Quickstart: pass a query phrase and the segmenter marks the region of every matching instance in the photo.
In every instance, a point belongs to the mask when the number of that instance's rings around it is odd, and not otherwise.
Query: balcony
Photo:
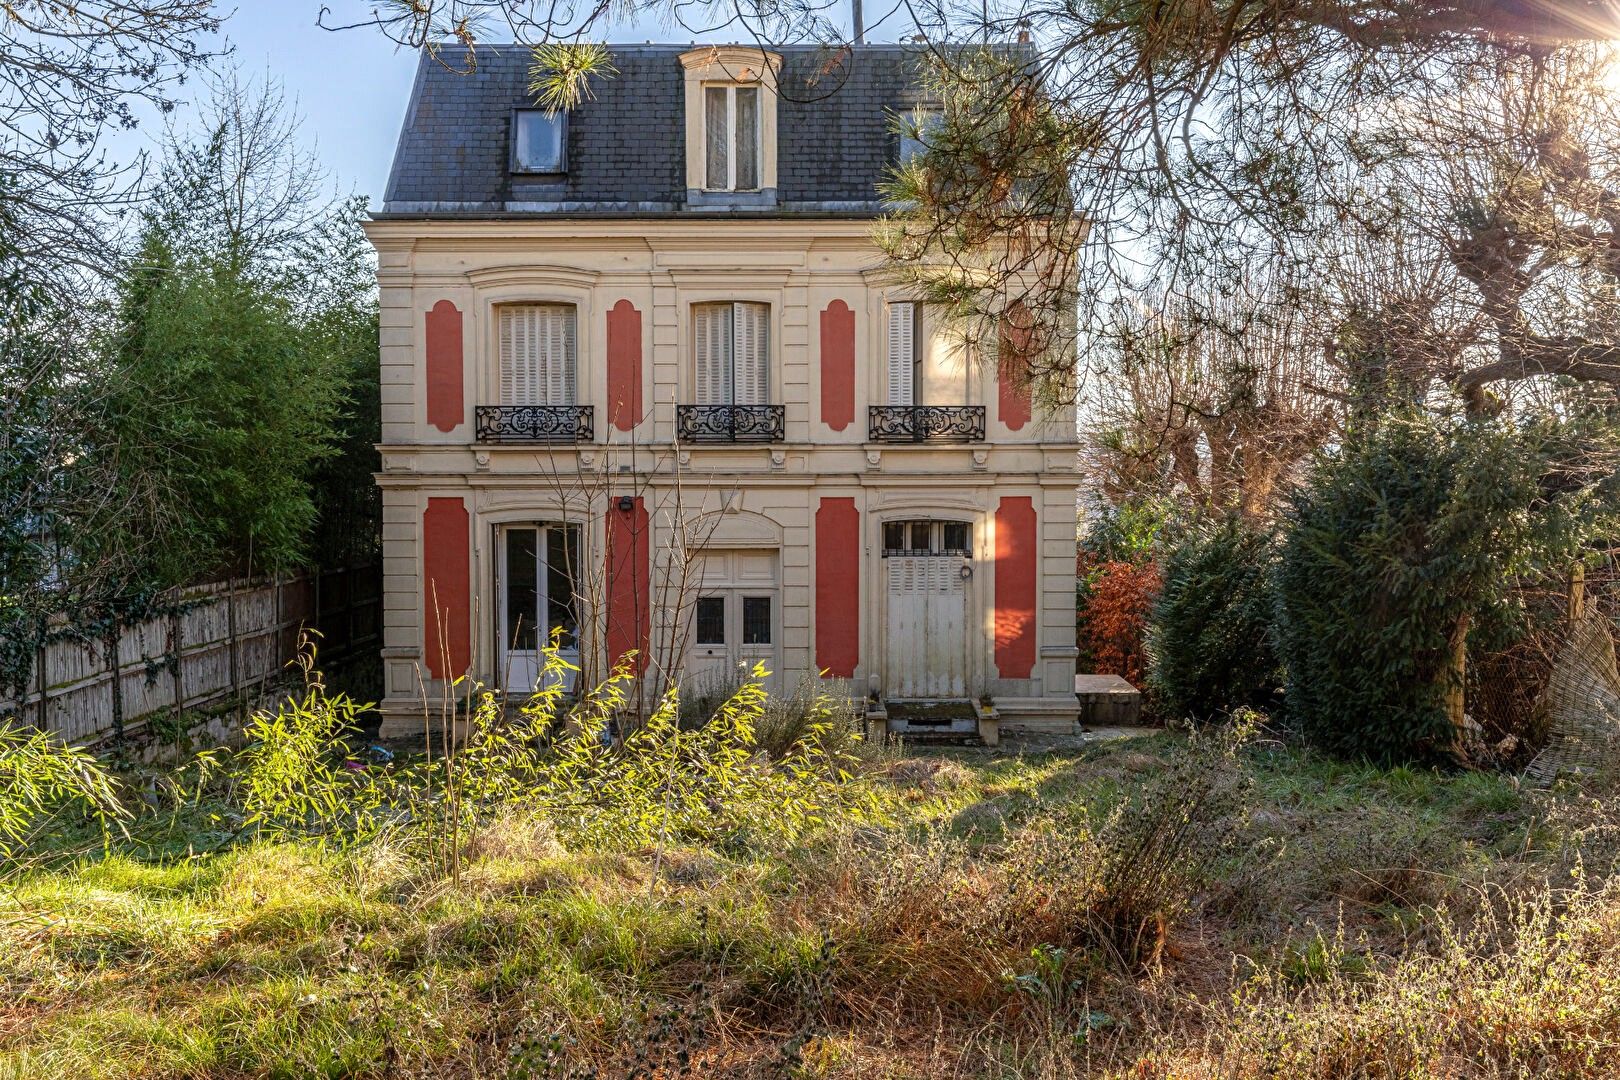
[[[935,406],[927,405],[873,406],[869,408],[869,440],[875,442],[898,443],[952,443],[983,442],[986,436],[986,411],[984,406],[966,405]]]
[[[475,439],[480,443],[535,444],[566,444],[592,441],[594,437],[593,406],[584,405],[478,405],[475,411]]]
[[[680,442],[699,443],[767,443],[784,441],[784,407],[779,405],[679,405],[677,409],[677,435]]]

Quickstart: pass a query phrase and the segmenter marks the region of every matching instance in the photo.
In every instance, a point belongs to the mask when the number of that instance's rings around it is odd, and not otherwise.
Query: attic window
[[[679,55],[682,67],[686,189],[691,207],[746,206],[761,207],[775,204],[777,181],[777,76],[783,57],[754,47],[701,45]]]
[[[924,153],[933,145],[933,141],[944,121],[943,111],[937,108],[919,107],[901,121],[899,149],[899,164],[905,165]]]
[[[759,88],[751,85],[711,84],[704,87],[705,121],[706,188],[717,191],[754,191],[760,187],[760,131]]]
[[[560,110],[552,115],[541,109],[518,109],[513,111],[511,141],[511,171],[515,173],[542,174],[559,174],[566,171],[566,113]]]

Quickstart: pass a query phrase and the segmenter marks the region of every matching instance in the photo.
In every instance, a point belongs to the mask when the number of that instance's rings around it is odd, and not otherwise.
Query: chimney
[[[852,13],[853,43],[858,44],[864,44],[864,28],[862,0],[852,0]]]

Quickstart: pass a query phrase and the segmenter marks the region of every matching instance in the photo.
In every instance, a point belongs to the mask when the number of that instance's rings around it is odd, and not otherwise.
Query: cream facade
[[[786,215],[709,208],[702,214],[456,214],[411,206],[367,226],[379,258],[383,435],[385,732],[420,731],[423,703],[458,675],[519,695],[539,678],[539,638],[560,624],[564,649],[592,680],[631,648],[655,674],[677,676],[693,693],[734,679],[739,665],[764,664],[779,689],[824,672],[876,707],[910,700],[992,703],[1003,724],[1068,730],[1075,723],[1075,414],[1044,414],[886,278],[867,214]],[[682,185],[706,182],[690,148],[705,115],[691,54],[670,54],[687,133],[676,160]],[[746,166],[776,200],[778,115],[771,108],[771,153]],[[781,62],[769,55],[743,70],[773,78]]]

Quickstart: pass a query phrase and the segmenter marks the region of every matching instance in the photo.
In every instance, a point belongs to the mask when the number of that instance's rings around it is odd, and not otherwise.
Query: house
[[[1075,724],[1075,413],[1042,411],[891,280],[870,237],[882,176],[908,148],[896,118],[929,107],[916,91],[916,57],[899,45],[864,45],[833,61],[809,48],[637,45],[611,48],[616,73],[573,109],[552,116],[532,105],[528,49],[480,46],[473,74],[421,60],[382,209],[367,228],[380,262],[386,731],[421,731],[422,700],[461,674],[513,694],[535,687],[549,631],[590,680],[628,651],[659,675],[681,670],[687,688],[726,682],[741,664],[764,663],[779,688],[822,671],[877,702],[993,700],[1004,724],[1067,730]]]

